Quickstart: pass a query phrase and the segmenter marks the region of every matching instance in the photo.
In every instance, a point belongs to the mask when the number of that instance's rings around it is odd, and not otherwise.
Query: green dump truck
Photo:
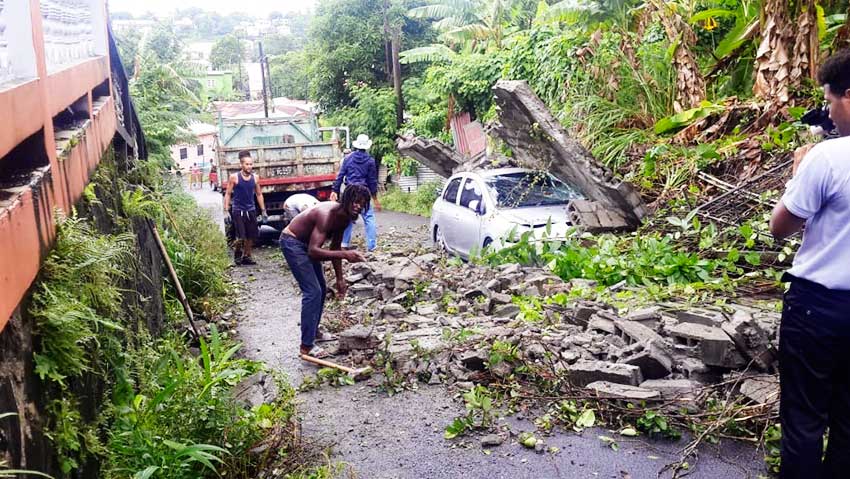
[[[229,176],[240,171],[238,153],[242,150],[250,150],[254,163],[254,170],[259,176],[269,218],[267,224],[277,229],[283,229],[284,216],[283,205],[288,196],[298,193],[308,193],[323,201],[328,199],[342,159],[342,149],[349,143],[349,133],[347,127],[336,127],[320,128],[314,114],[304,117],[230,119],[220,120],[217,153],[217,168],[221,192],[225,191]]]

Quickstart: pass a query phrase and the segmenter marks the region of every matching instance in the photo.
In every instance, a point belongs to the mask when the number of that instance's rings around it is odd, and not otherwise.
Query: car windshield
[[[584,198],[579,191],[545,172],[519,172],[494,176],[485,179],[486,184],[499,207],[509,208],[556,205],[565,204],[573,200]]]

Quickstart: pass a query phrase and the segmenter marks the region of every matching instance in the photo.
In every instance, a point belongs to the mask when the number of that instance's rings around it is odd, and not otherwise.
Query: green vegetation
[[[397,188],[391,188],[380,197],[381,205],[388,210],[401,212],[430,217],[432,207],[442,187],[439,182],[435,182],[422,185],[414,193],[406,193]]]

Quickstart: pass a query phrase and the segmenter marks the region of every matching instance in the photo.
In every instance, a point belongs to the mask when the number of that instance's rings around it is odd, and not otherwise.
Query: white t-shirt
[[[790,275],[812,281],[834,290],[850,290],[850,137],[843,137],[821,142],[813,147],[800,164],[796,175],[790,182],[782,198],[783,205],[794,215],[807,221],[802,244],[789,271]]]
[[[319,200],[313,196],[305,193],[300,193],[288,197],[284,204],[284,208],[287,209],[293,210],[298,213],[304,212],[306,210],[319,203]]]

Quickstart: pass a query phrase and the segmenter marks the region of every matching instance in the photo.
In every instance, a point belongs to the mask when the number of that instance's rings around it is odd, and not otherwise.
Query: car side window
[[[477,212],[482,202],[482,198],[483,198],[481,189],[475,181],[471,179],[467,179],[461,192],[460,201],[461,206],[471,209]]]
[[[460,186],[461,178],[456,178],[451,181],[446,189],[443,199],[448,202],[455,204]]]

